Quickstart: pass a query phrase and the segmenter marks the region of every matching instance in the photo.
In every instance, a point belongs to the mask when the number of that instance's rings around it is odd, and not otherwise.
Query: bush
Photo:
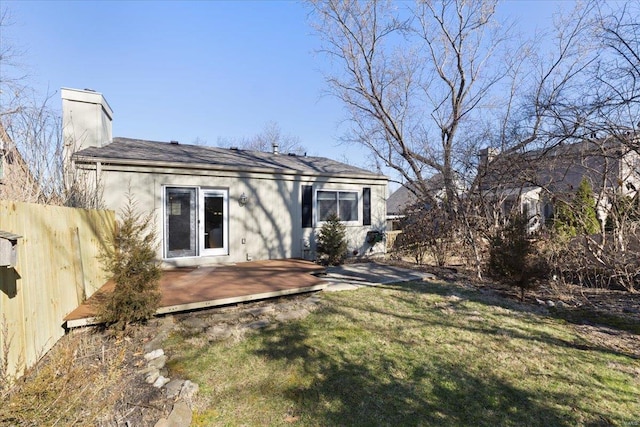
[[[97,319],[113,329],[123,331],[130,323],[147,320],[155,314],[160,301],[160,293],[158,287],[158,282],[161,275],[161,270],[155,258],[156,254],[156,234],[153,224],[153,214],[142,215],[137,212],[135,203],[129,195],[128,202],[122,213],[122,219],[117,222],[113,232],[107,238],[106,248],[101,253],[100,258],[103,263],[103,268],[112,275],[112,279],[115,283],[114,291],[106,296],[99,306]]]
[[[318,244],[317,248],[318,252],[325,260],[330,265],[339,265],[344,261],[347,252],[346,233],[346,228],[344,224],[342,224],[336,215],[331,215],[321,228],[318,234],[317,239]]]
[[[607,216],[606,225],[606,231],[610,232],[623,229],[630,224],[634,225],[640,223],[640,197],[636,194],[634,197],[626,196],[621,196],[614,199]]]
[[[427,254],[431,256],[438,266],[445,266],[454,245],[455,229],[455,220],[450,217],[444,209],[437,207],[428,210],[420,206],[414,206],[405,210],[401,226],[402,232],[396,241],[396,246],[398,250],[412,257],[417,264],[423,264]]]
[[[509,284],[520,288],[520,297],[523,301],[526,290],[536,288],[538,280],[546,276],[548,269],[542,256],[527,234],[527,220],[521,213],[512,216],[503,229],[498,232],[491,240],[488,269],[491,276],[500,279]]]
[[[586,235],[595,234],[600,231],[600,224],[597,217],[597,210],[592,188],[587,179],[583,178],[581,181],[576,193],[570,202],[562,201],[558,201],[554,218],[553,228],[559,235],[571,238],[580,235]]]

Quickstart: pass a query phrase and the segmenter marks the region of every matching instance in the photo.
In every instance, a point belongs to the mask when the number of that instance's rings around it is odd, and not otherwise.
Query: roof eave
[[[216,171],[235,172],[261,173],[268,174],[294,175],[317,176],[326,176],[363,179],[373,180],[388,181],[388,177],[381,175],[376,175],[352,173],[340,173],[322,172],[306,171],[291,169],[263,168],[247,167],[239,168],[236,166],[214,165],[206,163],[193,163],[141,160],[86,156],[75,154],[74,157],[75,164],[95,164],[99,163],[103,165],[109,164],[115,165],[152,168],[157,167],[181,169],[206,170]]]

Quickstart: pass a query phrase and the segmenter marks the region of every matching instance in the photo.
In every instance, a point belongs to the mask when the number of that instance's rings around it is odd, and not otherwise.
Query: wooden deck
[[[159,284],[162,297],[157,314],[162,314],[232,304],[236,303],[320,290],[328,285],[312,273],[321,273],[325,268],[311,262],[297,259],[285,259],[248,262],[231,265],[224,265],[211,267],[185,268],[164,271]],[[107,293],[113,290],[115,284],[110,280],[86,301],[64,318],[67,329],[95,323],[96,302]]]

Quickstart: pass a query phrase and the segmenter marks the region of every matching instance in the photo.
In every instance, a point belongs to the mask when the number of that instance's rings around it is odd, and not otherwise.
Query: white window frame
[[[198,251],[198,256],[220,256],[229,255],[229,190],[220,188],[198,187],[198,201],[197,210],[198,232],[198,241],[197,245]],[[215,195],[223,198],[223,246],[220,248],[205,249],[205,234],[204,204],[204,200],[207,195]]]
[[[362,219],[362,188],[344,187],[332,188],[321,187],[314,190],[313,207],[314,215],[315,219],[315,223],[320,226],[327,222],[320,219],[320,210],[318,206],[318,192],[349,193],[354,193],[356,197],[356,214],[357,218],[355,220],[347,221],[340,219],[340,221],[346,225],[361,225]],[[339,196],[336,198],[337,202],[337,210],[339,215]]]

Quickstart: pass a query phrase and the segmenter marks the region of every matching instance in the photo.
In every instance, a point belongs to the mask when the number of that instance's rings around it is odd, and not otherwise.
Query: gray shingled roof
[[[398,215],[402,213],[404,209],[416,202],[417,198],[407,187],[403,185],[393,192],[386,201],[387,215]]]
[[[623,146],[617,141],[612,138],[600,140],[598,145],[590,141],[586,141],[569,144],[559,144],[548,149],[542,149],[525,152],[517,152],[498,154],[488,165],[482,164],[480,168],[480,188],[484,191],[489,191],[501,188],[518,188],[524,186],[540,186],[552,192],[573,191],[579,184],[583,177],[589,178],[593,186],[599,188],[606,170],[607,186],[616,187],[619,176],[616,169],[605,165],[605,156],[611,160],[620,158]]]
[[[419,197],[407,187],[413,184],[406,183],[401,186],[389,196],[386,203],[388,215],[399,215],[403,214],[404,210],[417,202]],[[424,183],[427,190],[432,197],[437,197],[437,195],[444,187],[443,176],[439,173],[427,179]]]
[[[230,170],[245,170],[271,172],[296,172],[314,175],[328,175],[359,176],[382,179],[387,179],[383,175],[370,172],[370,171],[322,157],[302,156],[255,151],[203,146],[178,144],[125,138],[114,138],[113,142],[103,147],[91,147],[78,151],[74,156],[75,160],[81,162],[126,163],[133,163],[146,166],[154,166],[159,164],[180,166],[191,165],[195,168],[209,167]]]

